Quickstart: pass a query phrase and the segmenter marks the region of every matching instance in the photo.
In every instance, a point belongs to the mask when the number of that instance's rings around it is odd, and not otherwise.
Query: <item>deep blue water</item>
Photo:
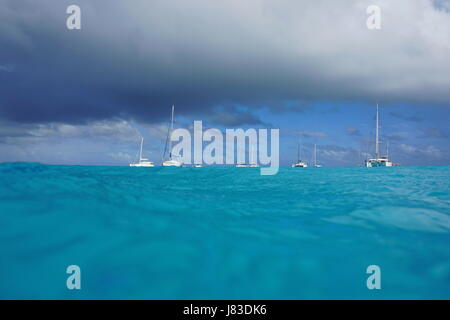
[[[260,176],[258,168],[146,168],[67,166],[50,166],[38,164],[0,164],[0,298],[39,299],[109,299],[396,299],[450,299],[450,167],[342,168],[282,168],[276,176]],[[380,265],[382,274],[382,290],[368,290],[366,286],[366,267],[373,264]],[[81,291],[69,291],[66,287],[66,267],[73,264],[81,267]]]

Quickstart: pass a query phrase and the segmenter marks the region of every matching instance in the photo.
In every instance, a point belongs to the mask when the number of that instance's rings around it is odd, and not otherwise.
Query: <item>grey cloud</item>
[[[361,131],[360,133],[359,129],[351,127],[347,127],[349,128],[346,128],[346,133],[351,136],[361,136]]]
[[[132,125],[127,122],[122,120],[112,121],[100,121],[92,122],[88,125],[76,125],[61,123],[31,124],[1,123],[0,136],[0,142],[7,143],[29,143],[39,141],[46,141],[53,138],[64,140],[65,139],[85,139],[89,138],[94,139],[107,139],[113,141],[136,141],[139,137],[139,133]]]
[[[136,126],[121,120],[111,121],[94,121],[87,125],[75,125],[62,123],[34,124],[0,123],[0,162],[17,161],[31,161],[55,164],[90,164],[113,165],[127,165],[135,156],[138,150],[141,135],[152,137],[145,147],[146,155],[156,159],[160,159],[161,147],[159,140],[156,144],[148,127],[138,133]]]
[[[323,132],[309,131],[299,131],[299,133],[302,137],[309,138],[325,138],[329,136],[327,134]]]
[[[407,139],[410,134],[407,132],[395,132],[391,134],[387,134],[384,136],[384,140],[391,141],[402,141]]]
[[[178,114],[185,115],[206,113],[219,106],[234,104],[269,107],[275,110],[301,110],[279,101],[298,101],[298,105],[312,101],[374,101],[382,96],[384,102],[421,103],[449,105],[450,69],[450,12],[437,9],[431,0],[401,0],[389,2],[389,7],[382,1],[354,0],[343,2],[321,0],[311,1],[216,1],[204,0],[188,1],[136,0],[132,2],[114,0],[76,1],[82,8],[82,30],[70,31],[65,28],[65,8],[75,1],[31,0],[2,0],[0,6],[0,66],[15,66],[10,72],[0,72],[0,118],[26,123],[64,123],[77,124],[120,117],[153,124],[166,118],[171,105],[176,103]],[[383,23],[381,31],[371,31],[365,27],[367,5],[378,4],[382,7]]]
[[[450,12],[450,1],[448,0],[433,0],[433,5],[437,8],[445,11]]]
[[[336,166],[361,165],[363,161],[363,157],[362,153],[355,149],[350,147],[346,147],[337,145],[322,145],[317,147],[318,153],[318,157],[322,163],[329,164]]]
[[[422,118],[420,118],[417,116],[411,116],[402,114],[395,112],[390,112],[389,114],[394,117],[402,120],[414,122],[418,122],[422,121]]]
[[[12,72],[14,69],[14,67],[10,65],[0,65],[0,72]]]
[[[328,136],[328,134],[324,132],[317,131],[297,130],[283,130],[283,132],[290,136],[293,136],[307,138],[327,138]]]
[[[421,163],[419,164],[425,163],[441,164],[446,163],[442,161],[448,161],[450,154],[449,150],[443,149],[437,147],[432,145],[420,146],[415,146],[407,144],[401,143],[398,147],[397,151],[400,158],[404,158],[407,161],[411,159],[408,155],[414,155],[418,158]],[[434,162],[439,160],[442,162]]]
[[[240,110],[236,107],[229,107],[225,108],[221,108],[214,112],[212,116],[208,117],[209,121],[227,127],[236,127],[246,125],[263,125],[270,126],[262,121],[259,117],[247,110]]]
[[[423,134],[419,137],[422,138],[441,138],[445,139],[448,138],[448,135],[444,132],[437,128],[428,128],[423,130]]]

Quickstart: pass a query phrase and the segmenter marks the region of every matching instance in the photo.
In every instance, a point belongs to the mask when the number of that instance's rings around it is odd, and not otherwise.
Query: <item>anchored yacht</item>
[[[174,111],[175,107],[173,105],[172,107],[171,120],[171,124],[168,130],[168,133],[166,143],[166,147],[164,151],[162,166],[167,167],[182,167],[183,165],[182,161],[177,160],[172,157],[172,143],[171,136],[173,131],[174,119]],[[168,160],[164,160],[165,156],[168,151],[169,155]]]
[[[308,167],[307,163],[300,160],[296,162],[297,163],[292,164],[292,168],[303,167]]]
[[[301,160],[301,151],[300,144],[298,141],[298,161],[290,166],[293,168],[304,167],[308,167],[307,163]]]
[[[253,153],[253,144],[250,148],[249,163],[249,167],[259,167],[258,163],[253,158],[254,154]]]
[[[249,162],[247,163],[241,163],[236,165],[236,167],[259,167],[256,160],[255,162],[253,159],[253,146],[250,146],[249,157]]]
[[[149,161],[149,159],[145,158],[142,157],[143,145],[144,139],[145,138],[141,137],[141,141],[139,157],[139,162],[137,163],[132,163],[131,162],[130,167],[154,167],[154,166],[153,162]]]
[[[317,148],[315,143],[314,146],[314,157],[313,161],[314,165],[312,166],[317,167],[322,167],[322,165],[317,164]]]
[[[381,156],[379,150],[379,109],[378,104],[377,102],[376,115],[376,127],[375,148],[375,158],[369,159],[368,158],[365,162],[366,167],[391,167],[395,165],[389,160],[388,155],[384,156]]]

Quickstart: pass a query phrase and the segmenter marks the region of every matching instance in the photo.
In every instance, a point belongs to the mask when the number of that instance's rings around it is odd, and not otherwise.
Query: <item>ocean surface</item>
[[[276,176],[261,176],[258,168],[144,168],[77,166],[54,166],[30,163],[0,164],[0,299],[420,299],[450,299],[450,167],[340,168],[282,168]],[[78,265],[81,269],[81,290],[68,290],[66,285],[68,265]],[[381,269],[381,290],[368,290],[366,267],[377,264]]]

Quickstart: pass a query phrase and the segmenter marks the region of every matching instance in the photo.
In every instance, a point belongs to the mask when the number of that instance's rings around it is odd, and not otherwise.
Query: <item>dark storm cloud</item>
[[[247,110],[241,110],[234,106],[230,107],[222,108],[221,107],[219,111],[215,111],[211,117],[210,116],[208,120],[216,124],[227,127],[236,127],[244,125],[260,125],[271,126],[271,125],[263,122],[259,117]]]
[[[433,3],[435,7],[441,10],[448,11],[450,11],[450,0],[433,0]]]
[[[235,104],[269,108],[280,111],[299,111],[309,101],[374,101],[381,96],[387,102],[449,104],[450,70],[450,14],[433,6],[432,0],[396,1],[383,9],[383,26],[381,31],[370,31],[365,27],[366,7],[378,1],[362,1],[332,2],[323,0],[313,1],[212,1],[208,0],[184,1],[131,1],[0,0],[0,117],[11,121],[34,123],[58,122],[67,123],[82,123],[104,119],[125,118],[150,123],[166,119],[170,105],[175,104],[180,115],[212,114],[219,106]],[[82,30],[69,31],[65,28],[66,6],[76,3],[82,8]],[[233,123],[254,123],[259,120],[246,113],[228,116]],[[216,116],[218,121],[227,119]]]
[[[419,116],[412,116],[401,114],[397,112],[390,112],[389,114],[392,116],[401,120],[409,121],[414,122],[420,122],[424,119],[417,117]]]
[[[0,142],[34,142],[38,140],[44,140],[48,138],[69,138],[90,139],[95,138],[97,139],[108,138],[112,140],[131,141],[139,140],[139,134],[137,130],[126,121],[97,121],[92,122],[87,125],[77,125],[50,123],[44,124],[25,123],[21,124],[13,122],[0,122]]]

